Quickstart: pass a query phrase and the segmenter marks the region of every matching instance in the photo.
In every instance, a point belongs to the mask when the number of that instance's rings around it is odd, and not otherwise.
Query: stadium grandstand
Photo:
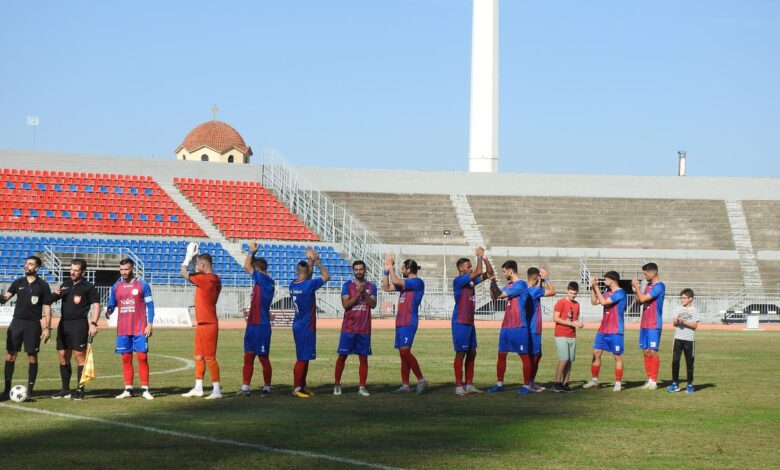
[[[427,286],[422,312],[429,318],[448,318],[452,305],[451,284],[456,258],[473,255],[474,247],[485,246],[494,266],[515,258],[523,270],[530,266],[546,266],[561,289],[568,282],[616,269],[627,282],[641,274],[641,266],[650,260],[658,263],[670,293],[692,287],[708,322],[723,321],[724,312],[741,312],[748,305],[765,305],[764,320],[780,320],[773,306],[780,304],[780,242],[775,235],[780,229],[780,181],[756,178],[653,177],[437,172],[350,169],[294,168],[277,152],[265,152],[252,164],[217,163],[213,161],[127,158],[0,150],[0,287],[18,277],[23,257],[37,253],[44,261],[43,275],[50,281],[61,281],[71,257],[85,257],[90,265],[89,277],[105,291],[117,279],[117,261],[126,255],[136,261],[138,272],[155,286],[159,303],[172,307],[191,306],[191,293],[177,274],[187,241],[196,241],[215,258],[215,267],[227,288],[220,299],[220,316],[238,316],[247,305],[250,281],[241,269],[248,242],[256,240],[278,285],[276,308],[288,306],[286,287],[307,246],[317,247],[333,277],[319,301],[322,316],[341,316],[338,286],[351,275],[350,261],[365,258],[371,278],[380,278],[383,252],[419,261]],[[480,318],[499,319],[503,313],[483,289],[477,296]],[[382,293],[376,315],[393,315],[394,300]],[[241,162],[248,162],[252,151],[242,142]],[[595,319],[600,312],[585,305],[585,315]],[[554,302],[553,298],[543,300],[548,310]],[[199,151],[190,141],[191,154]]]

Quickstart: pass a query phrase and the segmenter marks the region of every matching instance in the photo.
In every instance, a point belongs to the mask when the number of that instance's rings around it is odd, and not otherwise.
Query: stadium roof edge
[[[297,167],[302,176],[320,191],[331,192],[397,193],[412,194],[446,194],[457,193],[478,196],[545,196],[568,197],[631,198],[737,200],[780,200],[780,178],[646,176],[570,174],[506,173],[478,173],[447,171],[438,172],[426,171]]]
[[[321,191],[338,192],[429,194],[443,194],[460,193],[478,196],[529,196],[697,199],[780,200],[780,178],[644,176],[616,175],[509,173],[476,173],[449,171],[418,171],[408,170],[295,167],[304,179]],[[179,177],[259,181],[263,167],[257,164],[237,165],[208,162],[176,160],[173,156],[160,158],[107,156],[71,153],[0,149],[0,167],[52,171],[106,173],[153,176],[159,183]]]

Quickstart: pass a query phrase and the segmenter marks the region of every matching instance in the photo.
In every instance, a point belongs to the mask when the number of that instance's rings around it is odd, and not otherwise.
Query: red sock
[[[592,365],[591,368],[592,374],[592,378],[597,379],[598,379],[600,370],[600,365]]]
[[[208,366],[209,372],[212,382],[220,382],[220,371],[218,362],[215,357],[211,357],[206,360],[206,365]]]
[[[532,356],[531,357],[531,363],[532,367],[531,374],[531,381],[535,381],[538,370],[539,363],[541,358],[541,355],[534,355]]]
[[[466,384],[471,386],[473,383],[474,370],[475,358],[474,356],[470,357],[467,354],[465,362],[465,366]]]
[[[302,384],[304,379],[304,375],[305,371],[306,361],[297,360],[294,367],[294,388],[299,388],[303,386]]]
[[[652,377],[651,377],[654,382],[658,382],[658,375],[660,367],[660,356],[655,356],[653,359],[652,369],[651,374],[652,372]]]
[[[503,382],[505,376],[507,356],[508,353],[504,352],[499,352],[497,359],[497,382]]]
[[[335,369],[335,373],[334,384],[339,386],[341,379],[348,355],[339,355],[336,362]]]
[[[651,359],[648,355],[644,355],[644,366],[646,374],[646,375],[650,380],[652,375],[651,369],[652,371]]]
[[[368,369],[368,360],[366,355],[359,355],[359,362],[360,360],[359,369],[359,387],[365,387],[367,381]]]
[[[304,366],[303,373],[301,381],[302,387],[306,387],[307,385],[307,378],[309,366],[309,361],[302,361],[304,362]]]
[[[253,374],[254,368],[254,353],[250,352],[244,352],[244,361],[242,373],[243,385],[250,385]]]
[[[406,352],[409,349],[399,349],[399,354],[401,362],[401,377],[403,385],[409,385],[410,369]]]
[[[272,368],[271,363],[268,356],[258,356],[259,362],[262,364],[263,372],[264,385],[270,387],[272,379]]]
[[[453,368],[454,367],[456,387],[462,387],[463,369],[463,357],[456,356],[454,360]]]
[[[615,372],[615,380],[618,382],[622,382],[623,369],[622,368],[618,369],[616,367]]]
[[[531,362],[531,357],[527,354],[521,354],[521,359],[523,367],[523,381],[524,385],[529,385],[531,378],[532,367]]]
[[[195,363],[195,376],[196,380],[203,380],[205,375],[206,364],[204,360],[203,359],[197,360],[196,358]]]
[[[138,360],[139,366],[139,373],[141,385],[148,388],[149,382],[149,368],[147,356],[147,353],[137,352],[136,355]]]
[[[423,379],[423,375],[421,371],[420,367],[416,358],[412,353],[410,349],[406,349],[407,353],[407,363],[412,372],[414,373],[418,381]]]
[[[123,372],[125,384],[126,387],[132,387],[133,385],[134,374],[132,353],[123,353],[122,356],[123,368]]]

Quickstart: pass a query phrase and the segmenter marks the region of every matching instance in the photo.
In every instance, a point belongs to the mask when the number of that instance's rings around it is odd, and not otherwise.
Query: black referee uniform
[[[37,356],[40,346],[42,331],[41,321],[43,314],[43,305],[51,305],[51,292],[49,284],[37,275],[32,282],[28,282],[27,276],[23,276],[14,281],[6,292],[16,296],[16,302],[12,321],[7,330],[6,348],[9,353],[15,354],[21,351],[22,345],[29,356]],[[14,362],[6,361],[5,366],[5,397],[10,390],[14,369]],[[29,363],[28,395],[31,396],[37,375],[38,363]]]
[[[57,350],[85,349],[87,345],[89,326],[89,316],[93,304],[101,302],[97,289],[90,283],[85,278],[74,284],[72,280],[68,278],[62,284],[60,288],[60,294],[52,293],[50,304],[61,300],[61,318],[57,330]]]
[[[74,284],[71,278],[66,278],[60,287],[60,294],[52,293],[50,304],[61,300],[61,317],[57,330],[56,346],[58,351],[67,350],[86,350],[89,334],[89,317],[92,305],[101,302],[97,289],[89,282],[83,278]],[[68,363],[60,366],[63,396],[67,396],[70,386],[70,381],[72,373],[72,368],[69,360]],[[83,370],[83,365],[78,365],[77,385],[80,381]]]

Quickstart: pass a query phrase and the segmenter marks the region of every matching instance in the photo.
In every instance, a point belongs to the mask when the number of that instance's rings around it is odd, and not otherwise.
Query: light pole
[[[35,151],[36,147],[36,129],[39,123],[39,119],[38,116],[27,116],[27,125],[31,127],[32,127],[32,132],[33,140],[32,138],[33,146],[33,151]]]
[[[443,292],[446,292],[447,284],[447,278],[446,271],[447,273],[446,262],[447,251],[446,253],[447,245],[447,238],[451,232],[448,228],[443,231],[443,242],[444,240],[443,249]]]

